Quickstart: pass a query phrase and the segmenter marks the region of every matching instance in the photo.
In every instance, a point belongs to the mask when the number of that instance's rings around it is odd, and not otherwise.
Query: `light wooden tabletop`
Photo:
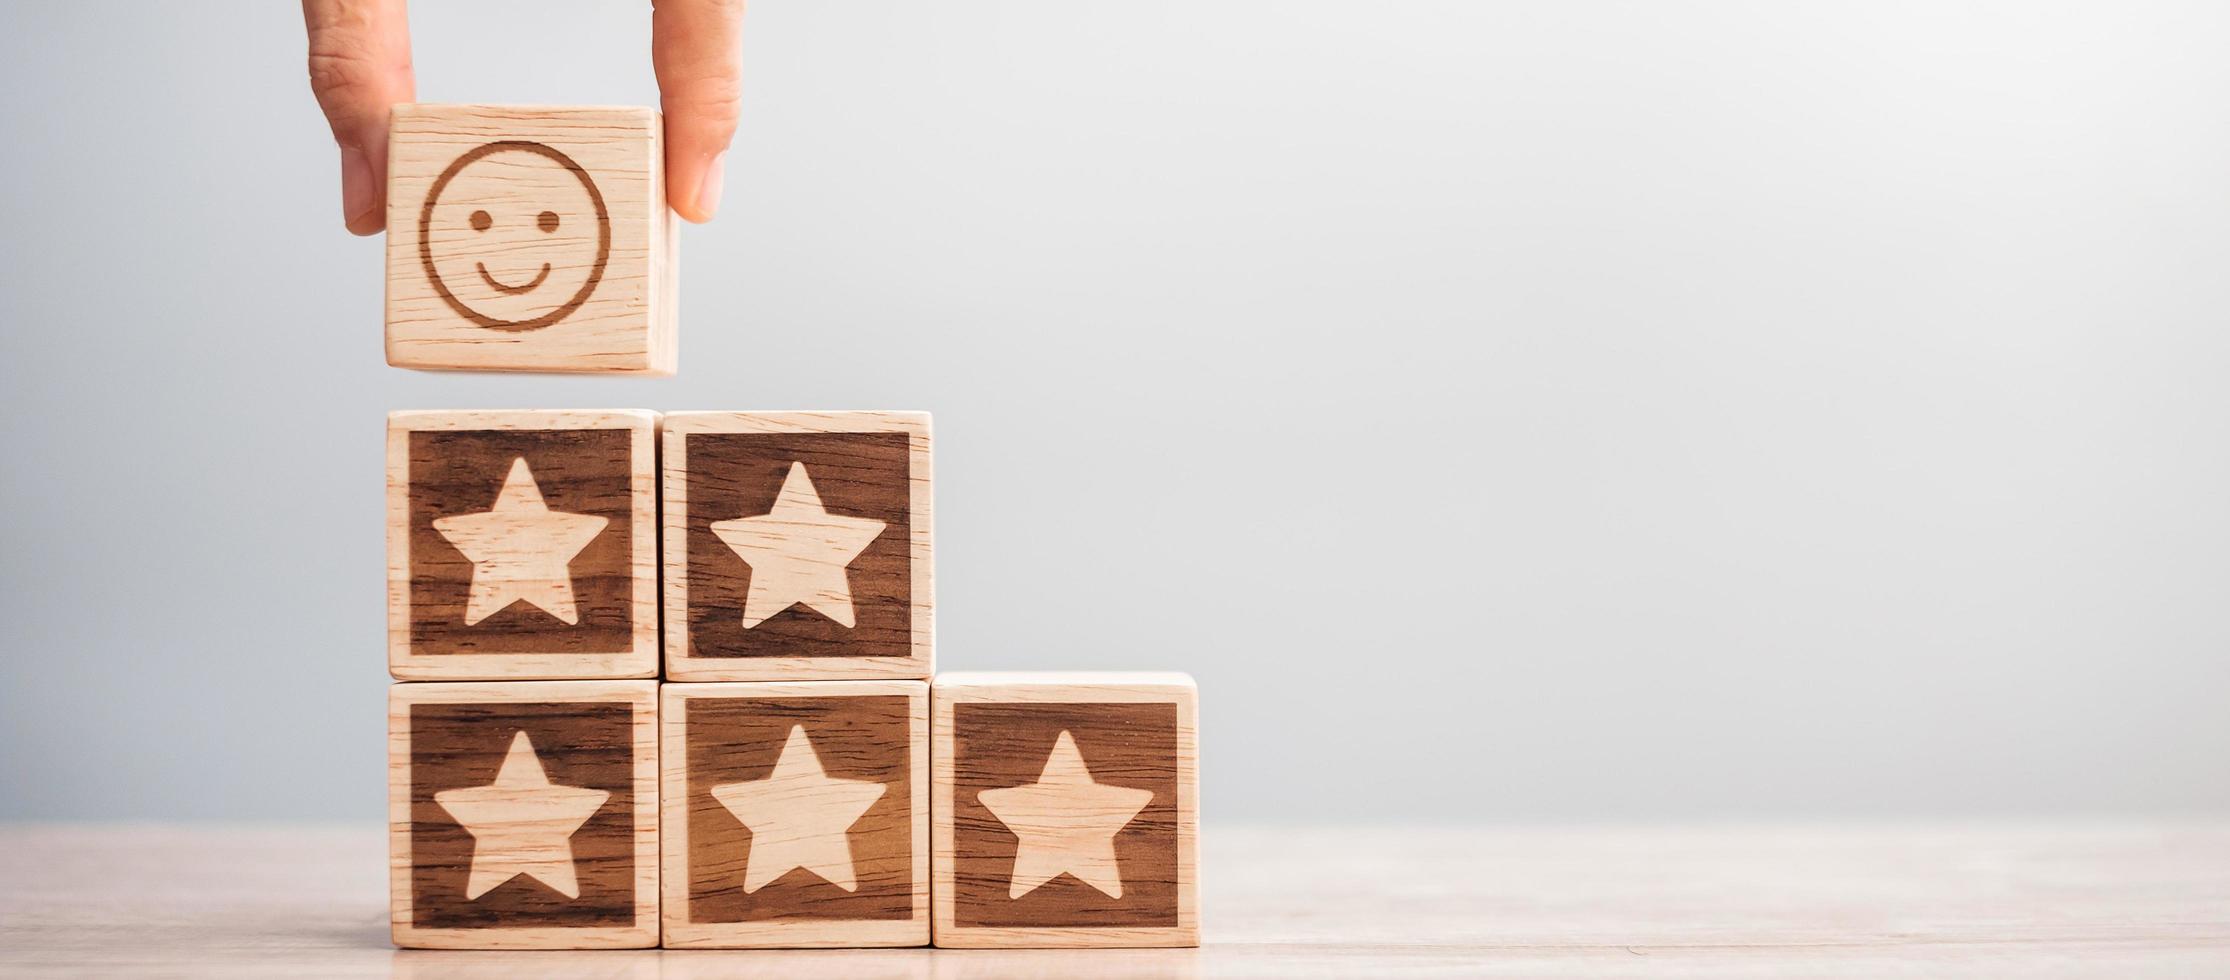
[[[1206,829],[1202,840],[1205,947],[1196,950],[475,953],[396,951],[387,945],[384,832],[380,827],[0,827],[0,974],[77,976],[711,977],[740,975],[861,977],[1446,975],[1451,976],[2230,976],[2230,824],[2122,824],[1843,828],[1577,829]]]

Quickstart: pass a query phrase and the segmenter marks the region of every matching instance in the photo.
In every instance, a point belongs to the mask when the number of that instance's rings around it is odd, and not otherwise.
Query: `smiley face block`
[[[394,108],[389,151],[386,346],[389,364],[408,368],[499,371],[674,373],[676,358],[675,318],[676,222],[665,203],[661,116],[649,108],[596,108],[406,105]]]
[[[668,947],[867,947],[927,945],[929,938],[928,684],[919,680],[668,684],[662,688],[663,938]]]
[[[622,410],[568,411],[418,411],[393,413],[388,422],[388,576],[390,670],[400,680],[647,678],[657,675],[655,412]]]
[[[932,699],[933,939],[939,947],[1198,946],[1196,847],[1198,798],[1196,689],[1189,675],[1143,673],[960,673],[936,677]]]
[[[461,949],[636,948],[658,944],[657,700],[652,680],[403,684],[391,688],[389,716],[392,940],[401,947]]]
[[[687,413],[667,414],[663,430],[663,551],[667,677],[677,681],[728,681],[928,678],[932,669],[931,457],[929,415],[905,412]]]

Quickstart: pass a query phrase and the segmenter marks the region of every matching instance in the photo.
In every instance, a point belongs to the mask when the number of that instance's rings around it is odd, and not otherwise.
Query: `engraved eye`
[[[554,232],[559,227],[560,217],[553,211],[543,211],[538,215],[537,222],[539,229],[545,233]]]
[[[492,225],[492,219],[488,212],[481,210],[476,210],[470,215],[469,220],[471,227],[476,231],[486,231]]]

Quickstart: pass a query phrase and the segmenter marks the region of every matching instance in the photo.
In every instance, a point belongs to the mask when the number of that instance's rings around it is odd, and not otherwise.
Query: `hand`
[[[377,234],[385,227],[386,153],[391,106],[415,100],[405,0],[304,0],[310,82],[341,151],[343,215],[349,231],[359,235]],[[740,88],[740,26],[744,0],[652,0],[653,59],[664,116],[667,197],[672,209],[691,222],[711,220],[720,202],[724,156],[737,124]]]

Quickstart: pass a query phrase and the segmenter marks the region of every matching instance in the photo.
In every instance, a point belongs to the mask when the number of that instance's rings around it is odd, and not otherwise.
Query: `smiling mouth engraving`
[[[527,284],[519,286],[508,286],[496,280],[487,270],[484,263],[475,263],[480,276],[490,287],[506,295],[516,295],[530,291],[538,287],[548,277],[552,266],[546,262],[536,276]]]

